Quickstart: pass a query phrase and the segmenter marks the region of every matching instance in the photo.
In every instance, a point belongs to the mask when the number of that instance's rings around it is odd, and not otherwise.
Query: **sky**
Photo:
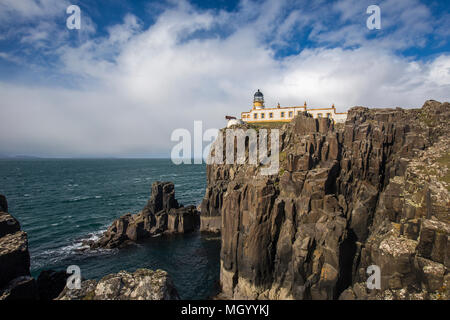
[[[203,130],[226,126],[225,115],[240,116],[241,111],[250,111],[254,92],[259,89],[264,93],[266,106],[280,106],[302,105],[306,101],[309,107],[329,107],[334,103],[338,111],[343,112],[354,106],[420,108],[426,100],[450,101],[450,1],[391,0],[377,1],[352,0],[332,1],[314,0],[212,1],[38,0],[0,0],[0,156],[27,155],[46,157],[168,157],[176,142],[170,141],[174,129],[183,128],[193,131],[194,121],[202,121]],[[380,7],[381,28],[369,30],[365,24],[368,18],[367,7],[374,4]],[[65,11],[72,4],[80,7],[81,28],[67,29],[66,22],[70,15]]]

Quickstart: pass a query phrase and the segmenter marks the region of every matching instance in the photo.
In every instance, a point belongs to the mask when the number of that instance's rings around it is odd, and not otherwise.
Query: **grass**
[[[429,113],[426,111],[424,110],[423,109],[419,115],[419,117],[420,121],[424,122],[428,127],[434,127],[436,126],[435,119],[431,117]]]
[[[442,166],[449,168],[450,162],[450,153],[446,153],[441,157],[437,159],[437,163],[438,163]],[[450,191],[450,170],[447,170],[447,173],[440,179],[443,181],[447,183],[447,190]]]
[[[85,297],[82,298],[82,300],[93,300],[95,296],[95,290],[91,290],[93,291],[88,292]]]
[[[445,154],[441,157],[437,159],[437,161],[440,165],[445,166],[447,166],[448,167],[450,163],[450,153],[447,153]]]
[[[265,122],[267,123],[262,122],[260,123],[248,123],[249,127],[256,129],[260,129],[264,128],[271,129],[278,129],[282,127],[283,125],[287,123],[288,122]]]

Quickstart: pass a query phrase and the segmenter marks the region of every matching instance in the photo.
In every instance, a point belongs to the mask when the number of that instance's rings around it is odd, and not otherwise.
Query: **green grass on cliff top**
[[[250,128],[259,129],[263,128],[274,129],[280,128],[285,124],[289,122],[265,122],[267,123],[262,122],[260,123],[248,123],[248,125]]]
[[[450,166],[450,153],[446,153],[441,157],[437,159],[437,163],[438,163],[442,166],[446,166],[448,169]],[[446,174],[442,177],[442,180],[448,184],[446,189],[450,191],[450,170],[447,170]]]

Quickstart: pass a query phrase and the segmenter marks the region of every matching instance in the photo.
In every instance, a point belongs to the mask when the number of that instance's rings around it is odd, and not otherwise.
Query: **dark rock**
[[[5,196],[0,196],[0,228],[0,300],[22,300],[37,299],[37,293],[35,280],[30,275],[30,257],[28,249],[28,245],[27,234],[20,230],[20,224],[13,216],[7,213],[8,209]]]
[[[18,221],[11,215],[5,212],[0,212],[0,238],[8,234],[11,234],[20,231],[20,225]]]
[[[5,196],[0,194],[0,211],[4,212],[8,212],[8,206],[7,201]]]
[[[202,230],[208,230],[211,219],[220,224],[222,236],[221,259],[221,276],[222,296],[241,299],[438,299],[447,297],[445,291],[450,258],[449,233],[450,196],[446,178],[450,148],[450,104],[427,100],[421,109],[370,109],[356,106],[350,110],[345,125],[335,125],[328,119],[314,119],[307,115],[300,115],[280,130],[280,170],[278,175],[264,176],[260,174],[261,167],[248,164],[213,164],[207,166],[207,188],[201,207]],[[366,289],[366,268],[372,264],[381,267],[381,290]]]
[[[37,286],[39,298],[41,300],[52,300],[58,297],[58,296],[63,290],[66,285],[67,279],[69,276],[65,271],[43,270],[39,275],[37,279]]]
[[[30,276],[20,276],[10,281],[6,287],[5,286],[1,292],[0,290],[0,300],[37,300],[38,298],[36,283],[35,279]]]
[[[173,208],[175,209],[179,208],[179,204],[175,198],[175,194],[174,185],[172,182],[163,182],[155,181],[152,185],[151,197],[147,205],[144,209],[144,211],[147,210],[153,213],[159,212],[163,210],[168,211]]]
[[[15,233],[6,235],[0,238],[0,288],[8,284],[13,279],[22,276],[30,276],[30,258],[28,250],[27,234],[21,230]]]
[[[199,213],[194,206],[181,207],[175,198],[175,192],[173,183],[169,182],[158,182],[153,182],[151,198],[141,212],[133,215],[128,213],[115,220],[105,233],[100,237],[98,241],[86,243],[92,248],[111,248],[122,247],[141,240],[164,233],[185,233],[192,232],[198,229],[200,224],[200,220]]]
[[[168,230],[180,233],[188,233],[197,230],[200,223],[200,217],[197,210],[195,206],[186,206],[188,207],[183,207],[176,209],[170,209],[168,217]]]

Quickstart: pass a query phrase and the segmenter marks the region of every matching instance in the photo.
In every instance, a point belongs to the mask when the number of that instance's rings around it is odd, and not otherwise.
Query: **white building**
[[[305,102],[303,106],[281,107],[278,103],[278,106],[274,108],[265,108],[263,93],[258,90],[254,95],[253,108],[248,112],[241,112],[241,119],[245,122],[251,123],[270,122],[289,122],[297,115],[306,111],[315,118],[326,117],[332,119],[336,123],[344,123],[347,117],[347,113],[337,113],[334,104],[329,108],[309,108]]]

